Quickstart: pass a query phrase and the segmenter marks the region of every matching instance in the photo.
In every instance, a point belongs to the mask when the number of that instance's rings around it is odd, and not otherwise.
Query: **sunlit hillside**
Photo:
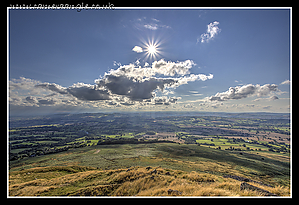
[[[11,196],[174,196],[172,195],[181,196],[263,196],[265,193],[248,189],[240,190],[240,181],[211,174],[205,173],[199,173],[194,171],[188,172],[177,170],[158,168],[160,167],[133,167],[128,169],[100,170],[91,167],[75,166],[54,166],[56,167],[38,168],[34,168],[21,171],[17,171],[11,172],[9,182],[9,192]],[[266,190],[279,196],[290,196],[289,188],[280,186],[270,187],[256,183],[248,182],[248,183]]]

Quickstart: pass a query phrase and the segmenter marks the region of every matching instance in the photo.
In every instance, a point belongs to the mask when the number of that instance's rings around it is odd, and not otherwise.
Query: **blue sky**
[[[290,9],[257,9],[253,10],[207,9],[182,9],[178,10],[164,9],[152,10],[148,9],[132,10],[83,10],[79,13],[75,10],[9,10],[9,103],[11,112],[59,112],[66,111],[85,112],[118,111],[165,110],[243,112],[261,111],[266,112],[289,112],[290,96]],[[133,47],[140,48],[139,52],[134,51]]]

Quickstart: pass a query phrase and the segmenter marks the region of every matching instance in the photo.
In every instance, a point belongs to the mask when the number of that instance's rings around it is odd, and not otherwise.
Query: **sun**
[[[154,41],[147,43],[145,43],[145,49],[147,58],[154,59],[155,59],[160,55],[161,51],[159,50],[159,46],[160,44],[156,42],[152,42]]]
[[[147,52],[151,55],[155,55],[157,52],[157,47],[155,45],[151,45],[147,47]]]
[[[141,37],[140,40],[142,44],[139,46],[137,47],[140,47],[140,52],[138,53],[143,53],[143,57],[145,61],[149,60],[150,61],[155,60],[163,56],[163,47],[161,47],[162,42],[161,38],[148,37],[148,38]],[[138,52],[136,49],[133,51]]]

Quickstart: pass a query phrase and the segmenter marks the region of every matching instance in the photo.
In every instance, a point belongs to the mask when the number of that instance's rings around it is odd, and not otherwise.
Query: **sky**
[[[9,90],[9,109],[11,114],[36,114],[72,112],[164,111],[242,112],[290,112],[290,89],[291,83],[290,66],[290,9],[118,9],[111,10],[30,10],[9,10],[9,64],[8,68]]]

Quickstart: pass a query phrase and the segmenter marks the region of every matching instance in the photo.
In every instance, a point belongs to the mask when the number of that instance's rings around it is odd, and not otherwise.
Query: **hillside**
[[[177,170],[165,169],[158,167],[134,167],[129,169],[99,170],[91,167],[77,166],[53,166],[55,167],[38,168],[34,168],[21,171],[17,171],[11,172],[9,183],[10,184],[9,191],[11,196],[170,196],[174,195],[183,196],[261,196],[265,194],[258,191],[246,190],[240,190],[240,181],[211,174],[203,173],[199,173],[194,171],[188,172]],[[248,183],[266,190],[277,195],[282,196],[289,195],[289,189],[278,186],[273,188],[255,183]]]
[[[73,195],[96,196],[166,196],[170,195],[191,196],[259,196],[265,193],[248,189],[240,190],[240,185],[244,182],[268,191],[279,196],[290,196],[289,156],[281,154],[272,155],[267,152],[243,152],[242,155],[238,152],[218,150],[196,145],[182,145],[170,143],[153,144],[100,145],[75,149],[60,153],[35,157],[13,162],[10,167],[9,192],[10,196],[32,196],[36,195],[47,196],[68,196]],[[169,189],[179,191],[168,193]],[[155,168],[157,173],[150,174]]]

